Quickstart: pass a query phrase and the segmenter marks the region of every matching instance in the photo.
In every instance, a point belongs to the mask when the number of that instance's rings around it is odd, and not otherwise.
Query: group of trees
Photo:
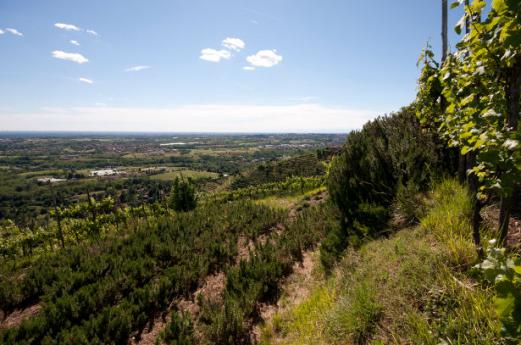
[[[76,203],[78,199],[83,199],[89,193],[99,199],[111,196],[115,203],[133,206],[138,206],[144,203],[152,203],[160,201],[169,193],[172,187],[172,181],[162,181],[141,177],[114,180],[107,179],[86,180],[78,183],[72,182],[51,184],[35,182],[34,178],[15,175],[4,171],[0,171],[0,179],[4,179],[6,183],[0,187],[0,219],[10,219],[20,226],[34,228],[44,225],[48,220],[49,210],[53,209],[55,205],[59,207],[68,207]]]
[[[22,257],[30,257],[34,254],[40,255],[46,252],[53,252],[58,247],[64,248],[67,246],[83,244],[106,237],[107,235],[124,231],[130,220],[135,224],[138,219],[189,211],[194,209],[196,205],[196,188],[191,180],[175,179],[168,201],[163,195],[159,198],[146,204],[143,202],[135,206],[129,206],[116,201],[110,196],[99,199],[94,198],[87,191],[87,200],[77,202],[67,207],[56,205],[49,210],[50,221],[45,225],[31,228],[17,225],[12,221],[6,220],[0,223],[0,254],[4,259]]]
[[[268,183],[277,182],[282,182],[291,177],[309,177],[320,176],[325,173],[325,160],[330,157],[328,149],[321,149],[316,153],[312,153],[281,160],[276,160],[261,164],[251,169],[236,176],[231,185],[231,189],[236,189]]]
[[[216,202],[223,202],[248,199],[257,199],[272,196],[285,196],[301,194],[324,186],[326,181],[324,175],[316,177],[289,177],[285,180],[281,182],[272,182],[255,186],[250,186],[230,191],[208,194],[202,197],[203,201]]]

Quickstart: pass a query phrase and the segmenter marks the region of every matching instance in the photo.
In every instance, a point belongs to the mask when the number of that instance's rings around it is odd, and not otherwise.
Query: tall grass
[[[472,242],[469,222],[470,202],[466,190],[454,181],[448,180],[440,183],[427,197],[425,203],[426,214],[417,226],[400,231],[387,239],[380,239],[367,243],[358,250],[349,249],[329,280],[328,287],[322,287],[315,291],[308,300],[286,313],[278,316],[278,329],[286,331],[266,337],[265,344],[488,344],[500,344],[499,325],[492,303],[492,292],[475,282],[469,275],[469,269],[476,259]],[[304,318],[299,318],[303,305],[314,312],[308,312]],[[315,337],[308,338],[298,335],[302,331]],[[322,304],[318,302],[325,299],[328,303]]]

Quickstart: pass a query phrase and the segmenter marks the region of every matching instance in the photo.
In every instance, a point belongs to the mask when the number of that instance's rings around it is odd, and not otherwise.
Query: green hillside
[[[517,0],[471,0],[452,3],[463,15],[456,27],[457,34],[465,33],[453,52],[445,48],[438,62],[429,44],[422,53],[416,100],[397,111],[374,118],[348,134],[163,134],[111,136],[83,134],[8,136],[0,138],[0,271],[0,345],[81,345],[279,345],[385,345],[521,344],[521,127],[521,2]],[[238,54],[245,45],[239,38],[226,38],[220,50],[204,48],[200,59],[216,63]],[[246,58],[252,76],[283,61],[276,51],[261,51]],[[447,46],[447,1],[443,1],[443,46]],[[350,111],[330,108],[328,117],[346,119]],[[313,109],[328,109],[319,104],[303,104],[290,111]],[[54,51],[53,55],[76,59],[83,55]],[[230,111],[239,124],[246,123],[241,111]],[[70,31],[84,31],[72,24],[56,23]],[[7,28],[5,38],[17,30]],[[243,43],[232,49],[230,41]],[[207,107],[196,107],[205,114]]]
[[[451,179],[438,185],[424,197],[425,213],[418,225],[399,230],[388,238],[378,239],[347,251],[331,275],[327,277],[319,273],[315,274],[312,282],[301,283],[305,298],[298,303],[285,306],[284,310],[273,316],[263,328],[261,344],[455,344],[501,344],[500,326],[492,300],[493,292],[475,280],[472,268],[477,259],[473,246],[468,218],[471,204],[465,190]],[[318,258],[314,265],[320,266]]]
[[[261,164],[252,169],[242,173],[233,180],[231,187],[233,189],[243,188],[249,186],[262,184],[266,183],[283,181],[290,177],[306,177],[319,176],[325,174],[325,161],[318,158],[316,154],[308,154],[290,158]]]

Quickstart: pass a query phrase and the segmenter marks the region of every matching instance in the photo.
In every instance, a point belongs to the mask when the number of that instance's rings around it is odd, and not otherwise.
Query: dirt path
[[[21,322],[35,315],[39,312],[41,308],[41,304],[36,304],[21,310],[16,310],[5,317],[0,323],[0,329],[3,329],[15,327],[21,324]]]
[[[255,325],[252,331],[252,338],[256,344],[260,341],[262,326],[271,322],[276,314],[282,313],[299,304],[309,296],[317,281],[315,273],[319,264],[319,246],[303,252],[302,261],[293,263],[292,273],[284,279],[281,285],[281,296],[275,304],[264,304],[260,307],[262,323]],[[290,221],[294,221],[302,210],[300,206],[304,204],[311,206],[317,205],[327,200],[327,191],[323,191],[309,197],[302,202],[293,206],[290,210],[288,214]]]
[[[205,299],[213,303],[218,303],[222,298],[222,293],[225,287],[226,277],[223,272],[218,272],[218,273],[207,276],[199,288],[193,293],[189,299],[174,300],[169,307],[168,310],[155,318],[151,328],[146,328],[142,333],[140,338],[133,337],[131,343],[135,345],[154,345],[170,319],[173,310],[176,309],[186,313],[194,319],[196,318],[200,310],[199,304],[197,303],[199,295],[203,295]]]
[[[318,265],[318,258],[319,250],[315,249],[304,252],[302,262],[296,262],[293,266],[293,273],[284,280],[281,288],[282,292],[280,297],[276,304],[266,305],[261,306],[261,317],[263,322],[255,326],[252,332],[252,337],[256,343],[260,342],[263,325],[271,323],[275,315],[283,313],[289,310],[303,301],[308,297],[315,286],[317,281],[315,272]]]

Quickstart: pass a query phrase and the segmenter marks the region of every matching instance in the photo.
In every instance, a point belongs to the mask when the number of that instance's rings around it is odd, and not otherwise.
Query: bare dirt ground
[[[269,323],[277,313],[282,313],[290,309],[291,307],[299,304],[307,298],[312,290],[315,280],[312,272],[316,269],[316,255],[319,251],[315,249],[304,252],[302,262],[296,262],[293,266],[293,273],[284,280],[282,284],[282,294],[276,304],[265,304],[260,307],[263,323]],[[262,324],[259,324],[254,327],[252,334],[253,338],[257,343],[260,340]]]
[[[41,304],[36,304],[21,310],[16,310],[5,317],[0,323],[0,329],[15,327],[19,325],[22,321],[31,317],[37,314],[41,308]]]
[[[160,334],[164,329],[170,318],[173,308],[175,308],[190,315],[194,320],[201,309],[200,308],[197,302],[198,296],[202,294],[205,298],[207,300],[213,303],[219,303],[222,297],[222,293],[225,287],[225,281],[226,277],[223,272],[219,272],[208,276],[201,285],[192,295],[189,299],[176,300],[172,302],[167,312],[165,312],[155,318],[150,328],[146,328],[142,333],[140,338],[134,337],[131,343],[137,345],[154,345],[159,338]]]
[[[277,313],[282,313],[288,310],[292,307],[299,304],[308,297],[314,286],[316,280],[313,273],[317,267],[317,256],[319,251],[318,247],[304,252],[303,257],[301,262],[295,262],[292,268],[292,274],[285,278],[281,285],[282,295],[275,304],[264,304],[260,307],[262,323],[255,325],[252,331],[252,338],[254,343],[258,343],[260,339],[262,325],[270,322]],[[309,205],[307,206],[317,205],[324,202],[327,198],[327,191],[323,191],[312,196],[303,202]],[[296,219],[301,209],[296,205],[290,209],[289,214],[290,221]]]
[[[509,229],[506,242],[506,246],[516,251],[521,251],[521,219],[518,214],[511,216],[509,223]],[[499,213],[499,208],[494,205],[485,208],[482,213],[483,219],[488,228],[493,229],[497,229],[498,225]]]

